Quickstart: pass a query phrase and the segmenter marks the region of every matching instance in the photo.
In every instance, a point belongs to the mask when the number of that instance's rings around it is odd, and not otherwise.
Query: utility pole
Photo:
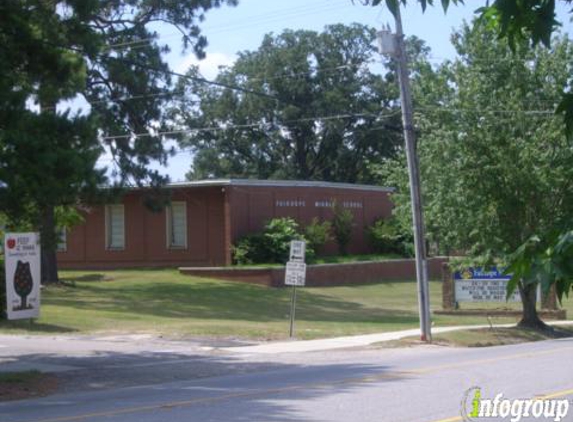
[[[413,110],[409,79],[408,63],[404,40],[399,2],[395,15],[396,34],[391,34],[389,30],[378,31],[378,37],[380,54],[395,57],[397,63],[403,125],[410,189],[416,264],[416,271],[421,337],[422,341],[431,341],[431,329],[427,267],[427,262],[420,183],[419,168],[413,119]]]

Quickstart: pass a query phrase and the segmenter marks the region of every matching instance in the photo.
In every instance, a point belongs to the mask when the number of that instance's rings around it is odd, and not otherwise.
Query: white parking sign
[[[286,263],[285,278],[285,285],[300,286],[305,286],[306,270],[306,264],[302,262],[296,262],[290,261]]]
[[[289,261],[293,261],[304,262],[305,258],[306,245],[305,241],[297,240],[292,240],[290,244],[290,248]]]

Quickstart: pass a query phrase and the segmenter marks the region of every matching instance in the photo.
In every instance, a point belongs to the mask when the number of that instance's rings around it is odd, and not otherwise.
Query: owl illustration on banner
[[[27,299],[32,291],[33,287],[33,281],[29,262],[18,261],[17,264],[16,270],[14,274],[14,281],[13,279],[14,290],[21,299],[21,306],[18,308],[13,309],[15,310],[21,310],[32,309],[32,306],[27,304]]]
[[[474,275],[472,270],[470,269],[465,269],[462,273],[461,275],[464,280],[472,279]]]

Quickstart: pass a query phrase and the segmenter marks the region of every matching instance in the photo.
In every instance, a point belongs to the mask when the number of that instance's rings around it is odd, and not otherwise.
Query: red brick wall
[[[316,216],[323,220],[332,218],[331,207],[317,207],[316,202],[337,201],[342,204],[349,202],[361,204],[360,208],[346,207],[356,216],[353,236],[349,249],[350,254],[369,252],[363,229],[377,218],[390,216],[392,205],[387,192],[314,186],[282,187],[229,185],[171,188],[172,200],[187,202],[187,248],[183,250],[169,249],[166,244],[166,212],[152,212],[143,205],[144,192],[136,191],[126,194],[122,200],[125,208],[125,249],[120,251],[105,249],[105,206],[94,206],[85,212],[85,223],[72,229],[67,235],[67,251],[57,253],[61,268],[100,268],[160,266],[204,266],[227,265],[231,263],[231,245],[244,235],[261,229],[267,221],[275,217],[293,217],[304,227]],[[325,253],[336,253],[336,244],[332,241],[326,248]]]
[[[273,218],[286,217],[291,217],[304,227],[311,222],[314,217],[318,217],[321,221],[333,219],[333,213],[331,207],[326,206],[317,207],[316,203],[336,201],[340,204],[350,203],[361,204],[359,208],[347,207],[354,215],[354,226],[351,243],[349,247],[349,253],[365,253],[370,252],[368,244],[364,234],[366,226],[371,225],[374,220],[381,217],[388,218],[391,214],[393,206],[389,198],[388,192],[314,187],[268,187],[234,186],[228,189],[229,194],[231,230],[231,241],[235,242],[241,237],[254,231],[261,230],[265,222]],[[329,254],[337,253],[337,246],[334,241],[326,245],[324,253]],[[295,202],[298,206],[279,206],[283,204],[291,204]]]
[[[395,280],[416,280],[415,261],[412,259],[371,262],[362,262],[346,264],[331,264],[311,265],[307,266],[306,286],[327,286],[361,284]],[[264,285],[271,287],[284,287],[284,267],[270,268],[199,268],[181,267],[180,272],[187,275]],[[449,259],[440,257],[428,259],[428,272],[429,278],[435,280],[441,278],[442,265]]]
[[[190,189],[173,189],[171,198],[175,201],[185,201],[187,205],[187,249],[171,249],[167,248],[165,211],[152,212],[142,203],[143,195],[141,191],[127,194],[123,197],[125,224],[125,249],[120,251],[106,249],[105,240],[105,206],[94,206],[85,213],[85,222],[68,232],[66,252],[58,252],[58,260],[61,268],[102,268],[150,266],[209,265],[225,265],[229,263],[225,239],[225,226],[224,193],[220,187],[202,187]]]

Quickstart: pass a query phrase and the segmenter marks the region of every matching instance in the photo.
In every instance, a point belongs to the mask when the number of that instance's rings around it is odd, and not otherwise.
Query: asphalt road
[[[246,355],[217,351],[206,352],[199,348],[177,344],[168,349],[144,352],[144,345],[138,350],[97,351],[88,355],[78,351],[74,357],[22,354],[11,363],[38,358],[59,368],[61,377],[70,387],[63,393],[45,398],[0,404],[0,422],[33,422],[104,421],[109,422],[270,421],[325,421],[460,422],[461,403],[467,389],[480,386],[483,398],[503,393],[506,398],[525,399],[542,396],[569,400],[571,407],[564,421],[573,421],[573,339],[560,340],[491,348],[459,349],[434,346],[399,349],[362,348],[320,352],[267,355]],[[0,356],[7,360],[11,352],[0,348]],[[486,420],[511,420],[490,418]]]

